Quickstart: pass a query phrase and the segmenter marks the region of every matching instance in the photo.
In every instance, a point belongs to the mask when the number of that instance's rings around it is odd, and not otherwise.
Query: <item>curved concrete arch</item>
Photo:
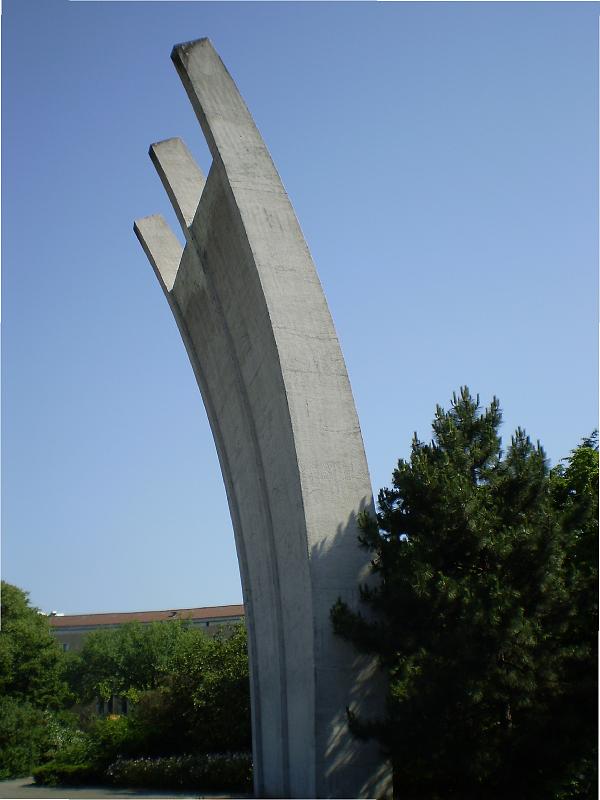
[[[249,632],[256,796],[289,797],[374,797],[389,789],[389,769],[374,743],[357,742],[347,730],[346,707],[368,714],[381,712],[382,691],[373,660],[359,655],[333,635],[328,611],[339,596],[354,606],[358,603],[358,584],[368,575],[368,556],[357,547],[356,513],[372,504],[370,482],[357,416],[342,354],[315,268],[290,203],[264,143],[232,79],[207,38],[174,47],[172,57],[202,127],[214,160],[206,180],[181,140],[173,139],[151,146],[150,153],[187,239],[184,249],[161,216],[148,217],[135,222],[135,230],[168,299],[195,373],[217,447],[233,523]]]

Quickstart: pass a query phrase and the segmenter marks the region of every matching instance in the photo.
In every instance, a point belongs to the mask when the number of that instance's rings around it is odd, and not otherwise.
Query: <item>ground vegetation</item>
[[[251,763],[250,705],[246,632],[242,625],[221,628],[213,637],[190,625],[174,621],[143,625],[135,623],[87,635],[82,651],[63,653],[49,627],[47,616],[29,604],[27,594],[13,585],[2,583],[2,628],[0,639],[0,779],[33,774],[37,782],[46,784],[113,783],[122,786],[141,781],[142,786],[177,789],[183,780],[186,788],[234,790],[248,786]],[[178,782],[172,783],[176,764],[181,772]],[[120,713],[103,713],[108,705]]]
[[[222,627],[212,637],[184,622],[173,621],[142,624],[134,622],[115,629],[90,633],[81,651],[71,656],[67,672],[71,689],[79,704],[83,746],[68,748],[33,773],[39,783],[101,781],[121,785],[150,786],[154,780],[157,788],[214,788],[214,781],[220,782],[223,790],[239,788],[251,762],[249,687],[246,633],[243,625]],[[127,713],[101,716],[84,712],[98,699],[106,701],[117,696],[126,702]],[[176,763],[180,771],[179,782],[174,781]]]

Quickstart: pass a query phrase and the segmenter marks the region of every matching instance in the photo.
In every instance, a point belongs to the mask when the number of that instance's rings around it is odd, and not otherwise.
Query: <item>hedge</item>
[[[112,784],[123,787],[136,788],[151,788],[172,790],[176,789],[214,791],[225,790],[243,792],[250,792],[252,788],[252,759],[250,753],[221,753],[219,754],[187,755],[158,758],[117,759],[107,770],[107,774]]]
[[[33,776],[35,783],[48,786],[65,785],[73,786],[92,783],[106,783],[106,775],[100,771],[92,764],[68,764],[52,761],[33,770]]]

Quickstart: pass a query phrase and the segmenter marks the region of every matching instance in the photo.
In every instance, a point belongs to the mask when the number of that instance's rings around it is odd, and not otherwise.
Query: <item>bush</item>
[[[44,745],[44,751],[41,758],[42,762],[56,761],[61,763],[78,764],[86,763],[90,758],[91,741],[89,736],[78,728],[76,717],[69,712],[45,712],[46,735]]]
[[[26,702],[10,697],[1,697],[0,702],[0,779],[22,777],[30,774],[32,768],[39,762],[47,744],[47,732],[45,716],[43,712]]]
[[[61,785],[68,786],[111,783],[123,787],[173,790],[224,791],[250,792],[252,788],[252,761],[250,753],[226,753],[220,754],[188,755],[154,759],[146,757],[131,759],[119,758],[107,768],[97,761],[78,763],[64,763],[57,759],[34,769],[32,774],[37,784],[51,786]]]
[[[65,785],[73,786],[90,783],[102,783],[107,781],[104,773],[92,764],[71,764],[61,763],[57,761],[52,761],[33,770],[33,775],[35,783],[48,786]]]
[[[251,748],[251,726],[247,635],[244,626],[232,626],[227,629],[221,629],[212,639],[193,630],[179,640],[170,664],[170,680],[168,685],[171,699],[173,717],[178,717],[186,734],[185,746],[200,752],[244,752]]]
[[[207,749],[192,745],[188,725],[180,708],[176,706],[168,685],[141,693],[128,718],[132,727],[131,734],[131,747],[127,755],[131,757],[145,756],[150,757],[163,757],[185,753],[192,749],[202,752]],[[188,702],[187,715],[192,711],[191,703]]]
[[[33,768],[50,761],[78,764],[88,761],[90,747],[89,737],[76,727],[76,718],[67,712],[43,711],[15,698],[5,697],[0,699],[0,779],[22,777],[31,774]]]
[[[119,758],[131,755],[136,752],[137,734],[135,727],[128,718],[115,715],[95,720],[87,734],[79,730],[64,731],[59,728],[60,746],[50,753],[52,761],[34,770],[33,774],[36,782],[47,785],[72,785],[94,782],[107,783],[106,771],[109,764]]]
[[[105,718],[99,718],[95,720],[90,729],[90,760],[101,767],[106,767],[118,758],[132,756],[137,754],[138,733],[135,723],[128,717],[115,715],[111,715]]]
[[[252,762],[251,755],[247,753],[226,753],[222,754],[188,755],[154,759],[144,758],[126,760],[120,759],[109,767],[107,774],[111,782],[117,786],[133,788],[147,788],[173,790],[220,791],[225,790],[241,792],[250,792],[252,788]]]

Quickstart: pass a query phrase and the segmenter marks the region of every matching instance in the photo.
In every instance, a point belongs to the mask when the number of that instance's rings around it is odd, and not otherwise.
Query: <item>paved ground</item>
[[[106,787],[95,788],[91,787],[74,788],[69,786],[64,788],[37,786],[31,777],[12,780],[0,781],[0,799],[5,800],[23,800],[27,798],[42,800],[44,798],[50,798],[54,800],[77,800],[78,798],[90,800],[103,800],[111,798],[131,798],[131,800],[157,800],[161,798],[171,800],[196,800],[200,798],[209,798],[213,800],[236,797],[231,795],[181,793],[160,791],[121,789]],[[248,798],[250,795],[240,795],[239,797]]]

